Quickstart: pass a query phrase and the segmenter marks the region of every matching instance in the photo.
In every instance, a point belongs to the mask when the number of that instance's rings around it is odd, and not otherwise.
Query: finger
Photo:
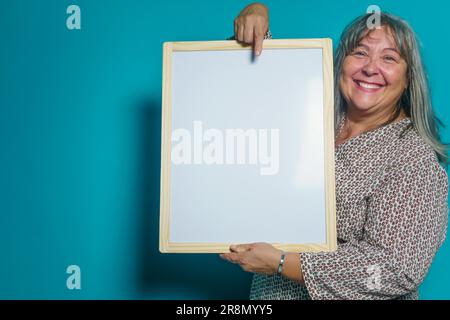
[[[254,40],[253,38],[254,32],[254,26],[252,25],[247,25],[244,30],[244,42],[248,44],[252,44]]]
[[[239,42],[243,42],[244,40],[244,34],[245,28],[243,24],[238,23],[237,26],[238,30],[237,31],[237,36],[238,36],[237,38]]]
[[[219,254],[220,258],[225,259],[223,260],[230,261],[231,262],[227,254],[220,254],[220,256]]]
[[[232,263],[234,263],[227,254],[220,254],[220,258],[222,258],[222,259]]]
[[[263,46],[264,34],[258,31],[259,32],[255,32],[254,39],[254,52],[256,56],[259,56],[261,54]]]
[[[245,265],[241,265],[241,267],[244,271],[249,272],[253,272],[251,268],[249,267],[251,266]]]
[[[221,254],[221,257],[226,260],[232,263],[239,263],[239,256],[235,253],[229,253],[225,254]]]

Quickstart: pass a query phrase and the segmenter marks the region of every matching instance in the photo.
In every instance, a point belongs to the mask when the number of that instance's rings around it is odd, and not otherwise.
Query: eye
[[[389,56],[384,56],[383,59],[389,62],[397,62],[397,59],[393,56],[387,55]]]
[[[366,52],[361,50],[358,50],[356,51],[352,54],[359,57],[363,57],[367,55],[367,54]]]

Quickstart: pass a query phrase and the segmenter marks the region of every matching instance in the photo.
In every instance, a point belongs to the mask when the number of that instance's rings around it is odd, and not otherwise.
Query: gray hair
[[[402,57],[407,62],[407,88],[399,100],[393,115],[384,125],[390,123],[395,120],[403,109],[407,116],[411,118],[411,122],[419,134],[434,150],[440,162],[446,165],[448,164],[448,157],[447,153],[448,145],[441,142],[439,135],[438,125],[443,126],[443,124],[436,116],[433,112],[427,76],[422,61],[418,42],[414,32],[407,22],[396,16],[386,13],[380,13],[381,22],[381,26],[386,26],[391,32]],[[347,105],[340,90],[340,79],[342,72],[343,60],[358,46],[360,42],[370,31],[367,26],[367,21],[371,18],[372,14],[366,14],[357,18],[346,27],[343,32],[335,56],[335,73],[334,77],[335,87],[335,121],[336,135],[347,109]]]

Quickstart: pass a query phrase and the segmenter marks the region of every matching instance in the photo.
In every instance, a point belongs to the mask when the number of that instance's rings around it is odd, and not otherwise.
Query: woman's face
[[[380,29],[376,29],[370,32],[364,37],[356,48],[344,60],[340,82],[341,91],[350,109],[353,108],[365,114],[383,114],[393,111],[397,102],[400,98],[407,85],[407,65],[405,60],[401,57],[394,40],[387,28],[383,27]]]

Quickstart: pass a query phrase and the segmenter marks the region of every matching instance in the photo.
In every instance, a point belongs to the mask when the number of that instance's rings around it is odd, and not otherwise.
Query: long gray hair
[[[391,32],[402,57],[407,62],[407,87],[400,99],[393,115],[385,124],[390,123],[395,120],[403,109],[407,116],[410,117],[413,125],[422,138],[433,148],[440,162],[446,165],[448,164],[448,157],[447,153],[448,145],[441,142],[437,125],[443,126],[443,124],[436,116],[433,112],[427,76],[425,70],[421,57],[418,42],[414,32],[407,22],[400,18],[387,13],[380,13],[381,22],[381,26],[386,26]],[[360,42],[370,31],[367,26],[367,22],[371,17],[372,14],[366,14],[357,18],[344,29],[335,57],[335,74],[334,78],[335,86],[335,128],[338,130],[347,108],[347,104],[340,90],[340,79],[342,72],[342,68],[345,57],[351,53],[358,46]]]

